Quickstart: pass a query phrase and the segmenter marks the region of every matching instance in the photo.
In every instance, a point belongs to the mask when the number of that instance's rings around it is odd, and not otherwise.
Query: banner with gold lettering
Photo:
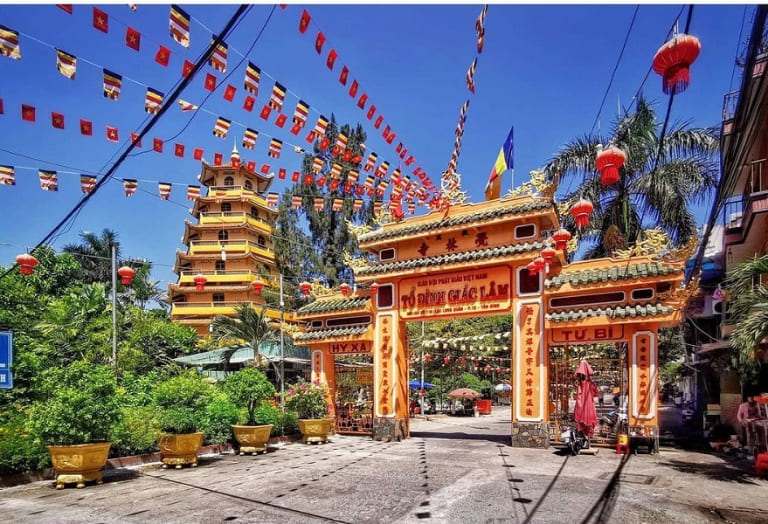
[[[376,323],[377,327],[374,345],[376,353],[374,375],[375,417],[395,417],[395,406],[394,389],[396,372],[395,367],[395,348],[397,333],[397,324],[395,314],[391,313],[378,314]]]
[[[541,302],[536,301],[520,302],[514,338],[513,367],[515,374],[513,381],[514,393],[514,421],[537,422],[543,421],[546,414],[545,401],[547,396],[545,347],[543,342],[543,318]]]
[[[643,331],[633,334],[631,370],[631,414],[634,418],[646,421],[656,419],[657,376],[656,335],[650,331]]]

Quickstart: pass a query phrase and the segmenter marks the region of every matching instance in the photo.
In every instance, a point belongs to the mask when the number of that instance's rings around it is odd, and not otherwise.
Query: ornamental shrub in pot
[[[221,388],[228,396],[230,400],[246,414],[246,420],[240,420],[241,424],[232,424],[232,430],[241,454],[266,452],[266,446],[274,425],[257,419],[257,408],[264,400],[274,397],[276,392],[274,387],[263,372],[256,368],[245,368],[229,376],[221,384]]]
[[[285,403],[286,407],[296,412],[300,429],[305,443],[326,442],[332,426],[333,420],[328,418],[329,411],[328,400],[329,395],[327,386],[316,382],[309,382],[302,379],[290,387],[286,393]]]
[[[30,429],[36,438],[47,444],[53,465],[57,472],[56,487],[61,490],[66,483],[76,483],[78,488],[84,487],[86,482],[92,480],[102,484],[101,470],[106,463],[111,445],[110,438],[113,429],[119,421],[121,414],[116,377],[110,368],[79,361],[62,368],[50,368],[40,373],[37,392],[43,400],[36,402],[33,406],[30,418]]]

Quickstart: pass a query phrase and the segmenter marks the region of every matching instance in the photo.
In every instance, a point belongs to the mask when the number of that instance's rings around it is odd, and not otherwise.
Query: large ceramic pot
[[[267,451],[267,446],[273,426],[271,423],[267,425],[258,425],[254,426],[242,425],[231,425],[234,435],[239,445],[239,454],[243,455],[246,453],[261,453]]]
[[[107,462],[111,442],[100,442],[87,444],[60,446],[47,446],[50,454],[53,466],[57,473],[56,484],[56,489],[63,489],[66,483],[76,483],[77,488],[85,488],[85,482],[94,480],[99,484],[103,484],[101,470]]]
[[[162,433],[158,442],[158,446],[162,456],[162,467],[167,468],[170,464],[179,469],[185,464],[190,464],[195,468],[198,463],[197,453],[202,445],[204,432],[196,432],[198,433],[180,434],[176,434]]]
[[[328,433],[332,430],[333,419],[299,419],[298,421],[300,430],[302,434],[304,443],[328,442]]]

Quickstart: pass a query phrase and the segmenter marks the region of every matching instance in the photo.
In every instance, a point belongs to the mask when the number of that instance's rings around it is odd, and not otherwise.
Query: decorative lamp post
[[[200,274],[197,274],[193,280],[197,291],[203,291],[206,283],[207,283],[207,279],[204,275]]]
[[[264,284],[261,280],[257,278],[252,283],[253,290],[256,295],[260,295],[263,289],[264,285]]]
[[[16,257],[16,261],[20,268],[20,275],[30,275],[34,273],[34,268],[38,265],[38,261],[35,257],[30,254],[26,253],[27,254],[21,254]]]
[[[345,282],[339,286],[341,292],[343,296],[347,297],[350,293],[351,288],[350,285]]]
[[[662,86],[664,94],[679,94],[686,90],[690,82],[690,66],[697,58],[701,50],[701,43],[696,37],[686,34],[675,34],[672,39],[665,43],[656,53],[653,60],[653,70],[661,75],[663,80]]]
[[[626,160],[626,154],[622,150],[615,147],[611,147],[599,152],[596,157],[596,167],[601,173],[601,185],[608,186],[619,182],[619,170],[624,164]]]
[[[593,204],[588,200],[582,198],[571,207],[570,213],[574,218],[576,227],[587,227],[589,224],[589,216],[592,212],[594,208]]]
[[[131,267],[127,266],[123,266],[118,269],[117,273],[121,278],[121,283],[126,286],[130,286],[135,275],[135,271]]]
[[[560,250],[564,250],[566,247],[572,236],[570,232],[563,228],[559,228],[552,236],[553,241],[555,242],[555,249]]]
[[[301,285],[299,286],[301,291],[304,296],[309,296],[311,289],[311,285],[309,282],[305,281],[299,284]]]

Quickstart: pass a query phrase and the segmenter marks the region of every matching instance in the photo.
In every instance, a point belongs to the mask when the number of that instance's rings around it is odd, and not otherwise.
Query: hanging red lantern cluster
[[[121,279],[121,283],[126,286],[130,286],[132,282],[135,272],[131,267],[127,266],[122,266],[124,267],[119,268],[117,272]]]
[[[608,186],[619,182],[619,170],[624,164],[626,160],[626,154],[620,149],[615,147],[611,147],[601,151],[597,154],[596,161],[596,166],[601,174],[601,185]]]
[[[194,278],[193,280],[195,285],[196,290],[201,291],[203,291],[206,283],[207,283],[207,278],[202,274],[197,274]]]
[[[262,291],[264,286],[264,282],[257,278],[252,283],[253,290],[256,295],[260,295]]]
[[[345,282],[346,283],[342,283],[339,287],[341,292],[344,297],[349,296],[351,289],[350,285]]]
[[[555,244],[555,249],[560,250],[564,250],[566,247],[572,236],[570,232],[563,228],[561,228],[552,235],[552,238]]]
[[[587,227],[589,224],[589,216],[592,212],[594,208],[593,204],[588,200],[582,198],[571,207],[570,213],[574,218],[576,227]]]
[[[679,94],[686,90],[690,82],[690,66],[697,58],[701,50],[701,43],[695,36],[684,34],[677,34],[658,50],[653,59],[653,70],[661,75],[663,81],[662,86],[664,94]]]
[[[21,254],[16,257],[16,262],[20,267],[20,275],[30,275],[34,273],[34,268],[38,265],[38,261],[35,257],[30,254]]]
[[[301,291],[304,296],[309,296],[311,289],[311,285],[309,282],[305,281],[299,285]]]
[[[541,252],[541,258],[543,258],[545,265],[548,266],[552,264],[558,252],[551,246],[546,246]]]

